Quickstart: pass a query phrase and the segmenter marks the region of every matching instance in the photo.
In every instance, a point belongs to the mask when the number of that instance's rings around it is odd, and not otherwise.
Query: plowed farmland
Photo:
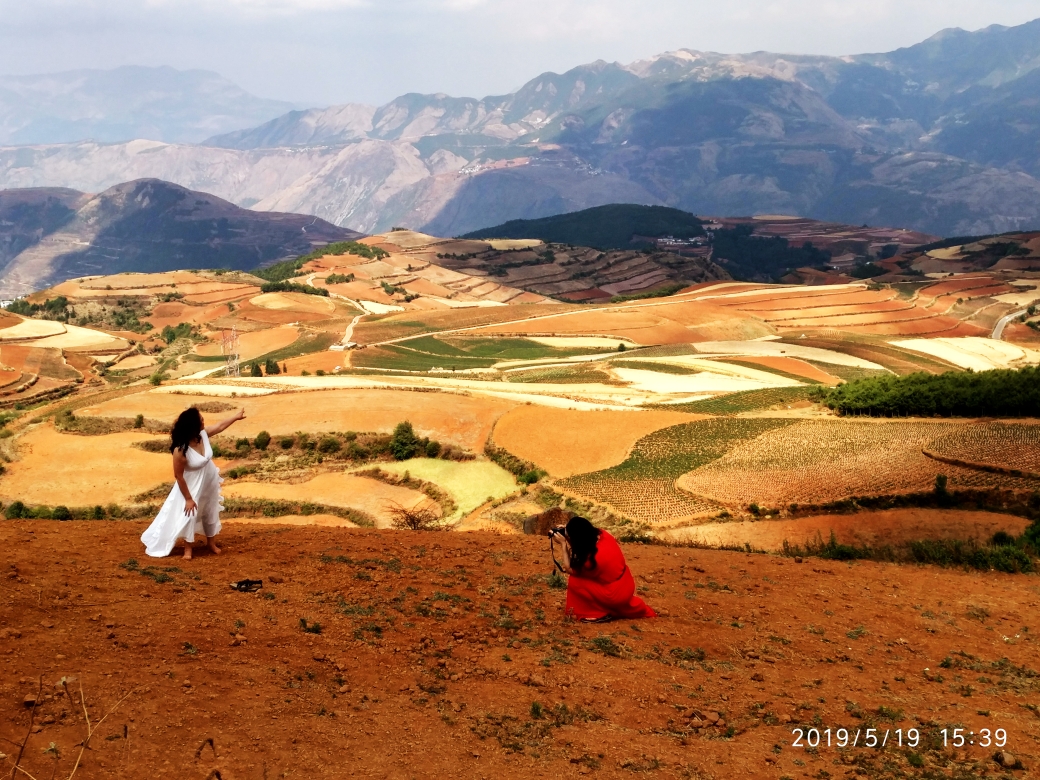
[[[716,547],[743,547],[749,544],[753,549],[781,551],[785,542],[795,545],[804,545],[819,539],[828,540],[832,534],[839,544],[862,546],[895,545],[927,539],[987,540],[1000,531],[1016,536],[1021,534],[1030,522],[1024,518],[990,512],[956,511],[917,508],[866,512],[849,515],[820,515],[801,518],[720,523],[712,523],[662,532],[662,538],[674,541],[690,541]]]
[[[235,425],[235,436],[254,436],[263,429],[273,434],[288,434],[296,432],[355,431],[391,432],[397,423],[407,419],[412,422],[418,434],[479,452],[498,417],[516,405],[512,401],[430,392],[412,392],[400,390],[331,390],[300,393],[288,393],[252,398],[232,399],[246,410],[247,418]],[[205,396],[174,395],[157,392],[145,392],[108,401],[84,409],[82,414],[133,418],[139,413],[150,419],[171,421],[187,406],[213,400]],[[219,419],[225,413],[207,414],[207,418]]]
[[[376,527],[390,528],[392,516],[389,511],[395,504],[409,509],[419,506],[427,506],[439,513],[437,505],[421,492],[400,486],[385,484],[374,479],[339,473],[326,473],[297,484],[268,482],[234,481],[225,481],[222,491],[226,498],[255,498],[273,500],[299,501],[303,497],[312,502],[357,510],[374,519]]]
[[[584,412],[549,407],[522,405],[508,412],[500,418],[494,429],[494,443],[520,458],[534,463],[556,477],[564,478],[609,468],[623,462],[636,442],[654,431],[699,419],[696,415],[666,411],[630,412],[596,411]]]
[[[676,483],[682,490],[720,503],[779,507],[792,503],[819,504],[860,495],[884,495],[930,490],[938,474],[947,474],[950,488],[992,488],[1035,489],[1036,481],[940,463],[923,455],[922,449],[938,438],[962,432],[963,423],[883,422],[831,421],[805,421],[780,429],[768,431],[753,440],[747,440],[730,449],[717,460],[684,474]]]
[[[718,510],[723,502],[715,498],[700,498],[675,489],[675,480],[687,471],[720,458],[731,448],[766,432],[784,428],[791,424],[789,420],[766,419],[709,419],[666,428],[652,433],[639,440],[626,460],[613,468],[576,476],[559,482],[560,486],[573,493],[604,503],[633,518],[652,524],[658,524],[681,518],[699,515]]]
[[[929,443],[927,450],[939,456],[975,463],[996,466],[1004,469],[1024,471],[1040,476],[1040,424],[1013,424],[991,423],[966,425]]]

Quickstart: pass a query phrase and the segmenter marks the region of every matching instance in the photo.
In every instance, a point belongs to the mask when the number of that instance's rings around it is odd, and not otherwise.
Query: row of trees
[[[814,399],[843,415],[861,415],[891,417],[899,416],[1022,417],[1040,415],[1040,367],[1030,366],[1019,369],[996,370],[981,372],[949,372],[937,375],[918,373],[905,376],[889,376],[861,379],[830,389],[816,388]]]

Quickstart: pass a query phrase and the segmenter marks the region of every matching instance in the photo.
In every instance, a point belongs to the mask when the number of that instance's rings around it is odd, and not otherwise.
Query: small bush
[[[51,515],[52,519],[63,521],[67,521],[71,519],[71,513],[67,506],[59,505],[53,509]]]
[[[405,508],[397,503],[388,507],[388,511],[391,516],[391,524],[393,528],[400,530],[427,531],[439,529],[439,517],[432,507]]]
[[[544,474],[538,469],[533,469],[525,472],[518,476],[517,480],[520,484],[529,485],[537,483]]]
[[[249,440],[243,437],[236,440],[235,444],[236,450],[241,451],[248,452],[251,446]]]
[[[291,449],[295,442],[295,438],[291,436],[282,437],[279,441],[279,446],[284,450]]]
[[[92,511],[92,518],[96,520],[100,520],[104,519],[105,515],[105,511],[103,507],[99,505],[95,505]]]
[[[425,452],[427,458],[437,458],[440,453],[442,448],[439,442],[432,440],[426,443]]]
[[[134,420],[133,426],[135,429],[139,429],[143,427],[144,423],[144,418],[143,414],[137,414]]]
[[[320,441],[317,446],[318,451],[324,454],[330,454],[338,452],[341,448],[341,443],[338,438],[331,436],[325,436]]]
[[[270,434],[266,431],[261,431],[256,436],[254,440],[254,446],[259,450],[263,451],[267,450],[271,440]]]
[[[998,531],[991,537],[991,544],[998,547],[1013,546],[1016,541],[1015,537],[1004,531]]]
[[[26,508],[23,502],[17,500],[8,505],[5,511],[5,517],[8,519],[18,519],[26,516]]]
[[[315,373],[318,376],[325,376],[326,372],[322,369],[317,369]]]
[[[309,623],[305,618],[301,618],[300,623],[302,630],[307,633],[320,635],[322,632],[322,625],[318,622]]]

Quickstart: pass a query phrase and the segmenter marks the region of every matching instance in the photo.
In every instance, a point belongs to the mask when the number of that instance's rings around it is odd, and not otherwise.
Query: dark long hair
[[[596,563],[595,559],[600,530],[594,527],[589,520],[583,517],[577,516],[570,519],[566,526],[567,537],[571,547],[571,568],[576,571],[581,571],[587,565],[589,569],[596,569]]]
[[[178,449],[185,455],[190,443],[199,437],[203,429],[203,421],[199,409],[195,407],[189,407],[179,415],[171,431],[171,440],[170,449],[171,453]]]

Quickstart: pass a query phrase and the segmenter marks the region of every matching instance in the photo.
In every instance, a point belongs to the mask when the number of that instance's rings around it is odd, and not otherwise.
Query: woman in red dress
[[[612,619],[632,619],[657,617],[655,612],[642,599],[635,595],[635,583],[618,542],[609,532],[594,527],[585,517],[573,517],[565,526],[564,567],[569,574],[566,607],[567,617],[586,622],[605,622]]]

